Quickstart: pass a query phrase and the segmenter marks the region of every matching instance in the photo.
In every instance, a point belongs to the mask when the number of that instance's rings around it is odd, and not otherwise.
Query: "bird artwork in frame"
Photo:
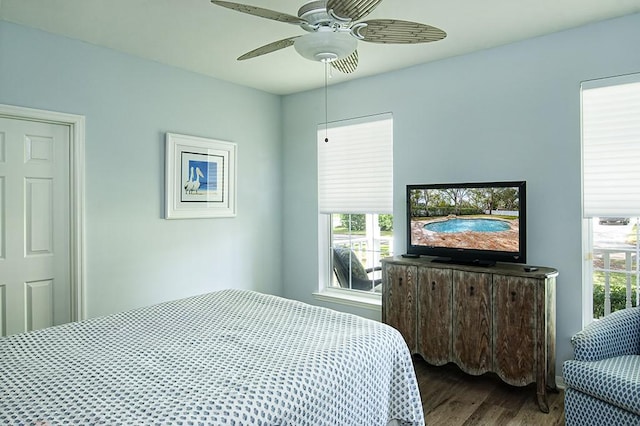
[[[181,191],[181,202],[224,202],[225,191],[223,191],[224,181],[222,174],[228,162],[228,158],[223,155],[211,155],[186,152],[181,152],[181,172],[183,185]]]
[[[235,185],[236,175],[236,144],[229,142],[193,136],[166,133],[166,219],[232,217],[236,215],[235,203],[236,189]]]

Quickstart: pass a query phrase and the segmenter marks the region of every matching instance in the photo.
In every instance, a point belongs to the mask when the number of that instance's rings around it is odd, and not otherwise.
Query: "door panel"
[[[26,184],[25,207],[26,233],[25,237],[26,251],[26,256],[53,254],[53,186],[53,179],[27,179]]]
[[[492,367],[492,343],[491,275],[486,273],[479,273],[463,271],[453,271],[454,290],[453,331],[453,360],[463,371],[476,375],[482,374],[489,371]]]
[[[6,236],[5,217],[5,188],[5,180],[4,176],[0,175],[0,263],[5,259]],[[1,155],[0,157],[0,164],[3,163]],[[3,135],[0,133],[0,137]],[[0,145],[0,149],[2,148]]]
[[[41,328],[71,321],[70,216],[70,137],[69,126],[17,119],[0,118],[0,287],[3,291],[0,301],[0,333],[7,335]]]
[[[385,303],[383,314],[383,321],[400,331],[406,342],[409,349],[412,353],[416,353],[416,317],[415,317],[417,297],[416,290],[417,267],[391,264],[383,270],[383,274],[387,274],[383,281],[388,284],[383,290],[385,293],[384,297]]]
[[[533,279],[505,276],[495,274],[493,278],[493,288],[495,305],[501,308],[494,313],[494,370],[506,382],[519,387],[536,381],[535,374],[537,370],[536,361],[538,359],[536,342],[537,318],[538,313],[536,307],[538,282]]]
[[[0,336],[6,335],[6,285],[0,284]]]
[[[418,268],[418,328],[418,351],[427,362],[434,365],[443,365],[451,361],[452,343],[451,333],[452,315],[452,269]]]
[[[26,283],[26,293],[27,327],[28,331],[47,327],[53,325],[53,314],[52,310],[53,306],[53,280],[44,280],[42,281]]]

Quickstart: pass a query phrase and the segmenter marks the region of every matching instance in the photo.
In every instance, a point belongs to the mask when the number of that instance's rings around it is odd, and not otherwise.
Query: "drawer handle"
[[[511,298],[512,302],[515,302],[516,298],[516,293],[517,292],[513,291],[511,293]]]
[[[434,281],[432,281],[432,290],[435,290],[436,282]]]
[[[399,279],[399,284],[397,285],[402,286],[402,282],[403,280],[401,276]]]
[[[474,294],[474,287],[472,286],[470,286],[470,295],[473,296]]]

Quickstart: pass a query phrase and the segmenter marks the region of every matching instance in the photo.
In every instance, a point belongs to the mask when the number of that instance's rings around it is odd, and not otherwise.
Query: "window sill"
[[[313,297],[318,300],[327,302],[331,302],[355,307],[373,310],[379,312],[381,309],[382,304],[381,293],[369,293],[335,289],[325,289],[319,292],[313,293]]]

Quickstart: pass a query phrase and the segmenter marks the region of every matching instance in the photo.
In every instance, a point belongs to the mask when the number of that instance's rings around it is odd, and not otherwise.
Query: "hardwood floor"
[[[546,414],[540,411],[537,404],[535,384],[524,387],[515,387],[504,383],[494,374],[490,373],[479,376],[473,376],[463,373],[457,366],[450,364],[440,367],[431,366],[416,355],[414,363],[424,409],[426,425],[444,425],[448,426],[467,425],[555,425],[564,426],[564,392],[549,392],[548,399],[550,412]]]

